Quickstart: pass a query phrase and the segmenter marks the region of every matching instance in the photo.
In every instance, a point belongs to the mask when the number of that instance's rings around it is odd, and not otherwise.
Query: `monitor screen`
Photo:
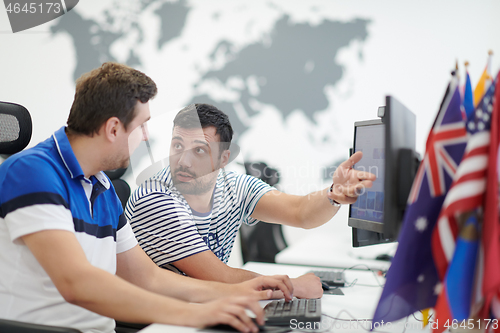
[[[385,125],[379,120],[361,122],[355,123],[355,131],[354,152],[362,151],[363,155],[362,160],[355,165],[353,169],[374,173],[377,177],[371,188],[366,188],[355,203],[351,205],[350,217],[354,219],[365,220],[382,224],[383,222],[384,196],[384,179],[385,157]],[[382,232],[381,227],[374,231]]]

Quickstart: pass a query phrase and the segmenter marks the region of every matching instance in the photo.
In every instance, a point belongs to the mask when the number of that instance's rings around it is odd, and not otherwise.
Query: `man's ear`
[[[223,168],[228,164],[230,155],[230,150],[224,150],[221,155],[221,168]]]
[[[102,126],[100,132],[100,134],[104,135],[105,138],[111,142],[114,142],[119,133],[120,130],[122,130],[123,126],[120,120],[116,117],[110,117]]]

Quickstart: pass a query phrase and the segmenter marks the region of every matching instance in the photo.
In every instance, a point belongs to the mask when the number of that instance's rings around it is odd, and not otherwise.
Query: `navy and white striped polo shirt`
[[[145,182],[133,193],[125,209],[125,214],[130,223],[140,245],[158,266],[178,271],[171,263],[210,249],[222,262],[227,263],[233,246],[237,231],[242,223],[253,224],[258,222],[250,216],[253,212],[258,201],[265,193],[275,189],[259,179],[251,176],[228,171],[221,169],[217,178],[213,196],[213,206],[211,212],[202,215],[192,210],[182,195],[174,186],[171,178],[170,167],[167,167]]]

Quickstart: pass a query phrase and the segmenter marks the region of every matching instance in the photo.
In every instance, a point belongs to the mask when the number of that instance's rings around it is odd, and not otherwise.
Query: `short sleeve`
[[[209,250],[206,244],[199,234],[190,212],[186,206],[168,194],[153,192],[145,195],[133,202],[129,202],[127,206],[127,216],[137,239],[143,249],[158,266],[163,266],[185,258],[195,254]]]
[[[248,175],[243,174],[237,176],[236,183],[236,191],[238,198],[237,200],[240,202],[240,210],[242,213],[241,219],[244,224],[253,225],[259,221],[251,217],[258,202],[263,195],[268,192],[276,189],[263,181],[255,177]]]
[[[119,219],[119,223],[117,231],[116,243],[117,249],[117,254],[124,252],[133,248],[138,243],[133,232],[133,231],[124,214],[122,214]]]
[[[12,242],[25,235],[43,230],[56,229],[66,230],[74,232],[74,226],[71,212],[68,205],[66,191],[56,172],[51,166],[49,162],[40,157],[28,155],[21,158],[12,157],[12,161],[5,165],[0,175],[0,216],[5,220]]]

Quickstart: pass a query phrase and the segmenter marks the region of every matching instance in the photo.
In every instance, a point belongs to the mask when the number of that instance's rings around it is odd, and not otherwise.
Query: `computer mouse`
[[[330,290],[330,286],[325,282],[322,281],[321,284],[322,284],[322,288],[324,291],[329,290]]]
[[[387,261],[392,261],[393,258],[394,257],[388,254],[381,254],[375,257],[376,260]]]

